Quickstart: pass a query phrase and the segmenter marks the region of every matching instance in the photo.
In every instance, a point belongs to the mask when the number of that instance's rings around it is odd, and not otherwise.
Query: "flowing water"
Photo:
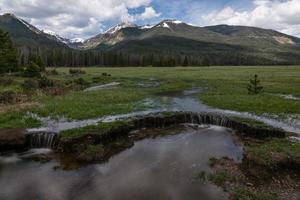
[[[228,198],[228,194],[224,192],[220,188],[208,183],[204,183],[195,177],[202,171],[210,172],[210,168],[208,164],[209,158],[214,157],[220,158],[226,156],[232,158],[238,162],[241,161],[243,152],[241,147],[235,143],[232,136],[234,133],[229,129],[213,126],[209,126],[199,129],[186,128],[180,129],[178,134],[178,129],[168,130],[168,134],[136,141],[133,147],[122,152],[112,157],[105,163],[90,165],[71,171],[56,170],[55,166],[60,164],[54,160],[44,164],[34,162],[23,158],[35,153],[31,151],[27,153],[8,155],[0,157],[0,199],[11,200],[43,199],[60,200],[67,200],[96,199],[107,200],[155,199],[159,200],[172,199],[183,199],[222,200]]]
[[[146,105],[150,105],[151,109],[144,111],[134,112],[126,114],[111,116],[107,116],[95,119],[81,120],[80,121],[64,119],[54,120],[50,118],[41,118],[37,116],[34,116],[42,121],[44,125],[42,127],[35,129],[30,129],[29,132],[38,132],[43,131],[57,133],[61,131],[96,124],[99,122],[108,122],[118,120],[126,119],[132,117],[142,116],[167,111],[199,112],[213,113],[222,114],[229,116],[233,116],[245,118],[253,119],[264,122],[269,125],[277,128],[281,128],[288,132],[296,133],[300,136],[300,120],[295,117],[291,116],[285,119],[281,119],[277,116],[258,116],[254,114],[246,112],[239,112],[235,111],[218,109],[210,107],[202,103],[198,98],[202,91],[199,87],[194,89],[176,92],[168,92],[159,94],[156,98],[150,99],[146,99],[143,103]]]

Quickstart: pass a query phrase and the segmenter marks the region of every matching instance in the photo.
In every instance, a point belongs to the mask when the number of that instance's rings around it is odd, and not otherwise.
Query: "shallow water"
[[[196,130],[189,128],[181,130],[179,134],[160,136],[153,138],[136,141],[133,147],[122,152],[109,159],[106,163],[90,165],[73,171],[54,170],[54,167],[60,164],[54,161],[44,164],[22,159],[22,155],[14,155],[16,162],[1,162],[5,156],[0,157],[0,199],[4,199],[9,200],[14,199],[43,199],[60,200],[103,199],[116,200],[120,199],[124,200],[128,199],[175,199],[194,199],[211,200],[226,199],[229,197],[221,189],[213,185],[203,182],[196,178],[197,173],[204,171],[209,172],[210,170],[208,163],[209,158],[214,157],[220,158],[226,156],[241,162],[242,156],[242,148],[234,143],[231,130],[219,127],[209,126],[208,127]]]
[[[101,85],[94,86],[86,89],[83,91],[87,92],[100,90],[105,89],[112,89],[112,88],[120,85],[120,83],[116,82],[112,82],[112,83]]]
[[[50,118],[41,118],[37,116],[34,116],[43,122],[43,126],[39,128],[35,129],[30,129],[27,131],[31,132],[40,131],[53,132],[57,133],[64,130],[73,129],[96,124],[99,122],[110,122],[112,121],[126,119],[131,117],[135,117],[167,111],[197,112],[201,112],[223,114],[229,116],[233,116],[245,118],[254,119],[265,123],[276,128],[280,128],[288,132],[296,133],[300,138],[300,120],[295,118],[291,116],[288,116],[284,119],[282,119],[278,116],[271,116],[267,115],[259,116],[251,113],[245,112],[239,112],[235,111],[218,109],[210,107],[202,103],[198,98],[202,91],[202,88],[194,88],[194,89],[182,91],[174,92],[167,92],[159,94],[156,98],[151,99],[147,99],[143,103],[151,106],[151,108],[147,110],[112,116],[107,116],[95,119],[79,120],[78,121],[65,119],[54,120]]]

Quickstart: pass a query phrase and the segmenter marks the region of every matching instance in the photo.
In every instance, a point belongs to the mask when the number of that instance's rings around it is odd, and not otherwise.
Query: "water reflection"
[[[1,162],[0,175],[0,199],[41,199],[62,200],[73,199],[77,200],[88,199],[123,199],[193,199],[201,199],[205,200],[226,199],[228,195],[219,188],[210,184],[205,184],[195,178],[196,174],[203,170],[209,172],[208,160],[212,157],[220,157],[227,156],[239,162],[242,158],[242,148],[235,144],[232,138],[232,134],[230,130],[218,127],[208,127],[197,130],[189,128],[181,130],[179,134],[173,135],[158,136],[154,138],[143,139],[135,142],[133,147],[124,151],[113,157],[107,162],[103,164],[94,164],[72,171],[54,170],[58,164],[55,160],[44,164],[22,159],[22,156],[18,155],[19,160],[17,165],[9,162]]]

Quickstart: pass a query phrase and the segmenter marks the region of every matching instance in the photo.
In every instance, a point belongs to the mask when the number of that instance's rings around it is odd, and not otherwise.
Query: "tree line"
[[[142,66],[164,67],[187,66],[196,66],[225,65],[247,65],[278,64],[268,60],[241,53],[225,52],[196,54],[188,55],[183,54],[157,53],[133,53],[92,50],[78,50],[66,48],[45,49],[35,48],[28,48],[25,50],[19,50],[19,57],[18,59],[21,66],[25,66],[29,63],[38,59],[42,59],[42,60],[46,66],[60,66],[71,67],[94,66],[109,66],[113,67]]]
[[[32,47],[20,47],[17,50],[8,34],[0,30],[0,73],[4,73],[18,71],[23,68],[34,62],[40,67],[49,66],[61,67],[59,66],[71,67],[96,66],[109,66],[113,67],[140,66],[168,67],[181,66],[198,66],[221,65],[240,65],[287,64],[289,63],[274,63],[271,61],[237,52],[224,52],[206,53],[186,55],[183,53],[178,54],[166,53],[133,53],[90,50],[77,50],[65,47],[48,48]]]

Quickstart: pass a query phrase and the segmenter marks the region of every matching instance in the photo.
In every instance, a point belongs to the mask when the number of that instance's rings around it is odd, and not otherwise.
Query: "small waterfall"
[[[55,147],[57,143],[57,134],[53,133],[45,132],[33,132],[35,133],[31,133],[27,134],[26,138],[27,140],[27,147],[30,148],[55,148]]]

